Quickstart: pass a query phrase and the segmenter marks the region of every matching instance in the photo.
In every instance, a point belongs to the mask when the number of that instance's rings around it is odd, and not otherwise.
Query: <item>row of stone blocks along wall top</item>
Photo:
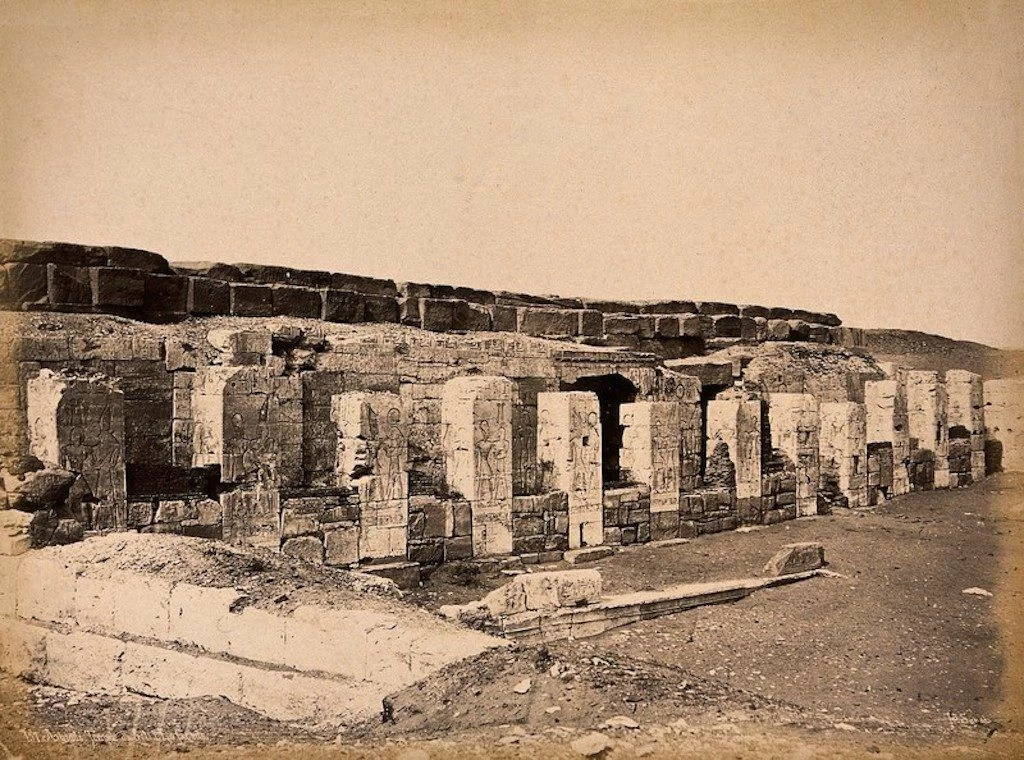
[[[745,341],[792,340],[860,346],[861,338],[856,330],[842,327],[838,316],[797,309],[691,301],[619,302],[495,292],[453,286],[404,283],[362,276],[249,264],[171,264],[157,254],[133,249],[5,240],[0,241],[0,307],[114,314],[158,322],[195,317],[226,316],[257,317],[284,316],[350,323],[371,322],[400,323],[435,331],[502,331],[574,339],[675,355],[694,354],[705,340]]]
[[[313,487],[303,480],[304,395],[299,376],[268,365],[204,366],[191,373],[187,397],[192,425],[189,466],[201,484],[186,493],[141,498],[129,489],[126,478],[124,393],[113,378],[43,371],[27,382],[31,452],[48,465],[76,474],[87,494],[91,527],[175,531],[270,545],[311,561],[342,565],[410,559],[423,564],[508,553],[551,557],[571,547],[680,537],[814,514],[833,505],[862,506],[915,489],[965,485],[985,473],[985,418],[981,377],[953,370],[942,380],[936,373],[891,371],[892,378],[865,383],[865,402],[820,402],[808,394],[772,393],[760,398],[735,388],[706,403],[658,400],[621,403],[611,423],[596,392],[547,390],[533,397],[536,427],[527,426],[538,476],[534,493],[516,492],[513,463],[523,442],[512,424],[524,402],[516,382],[506,377],[471,375],[448,380],[441,388],[433,443],[439,451],[441,479],[429,493],[412,493],[410,467],[413,418],[408,397],[400,393],[359,391],[330,394],[327,414],[332,424],[332,484]],[[5,498],[16,503],[42,476],[5,474]],[[704,450],[704,470],[697,482],[683,482],[695,439]],[[9,529],[8,546],[24,547],[24,524]],[[606,478],[610,441],[614,442],[618,472]]]

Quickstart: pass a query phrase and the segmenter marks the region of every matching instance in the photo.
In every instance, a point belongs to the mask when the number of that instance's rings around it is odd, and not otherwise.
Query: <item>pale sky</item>
[[[776,2],[288,2],[63,2],[0,0],[0,236],[142,247],[176,260],[249,261],[517,291],[623,299],[684,298],[778,305],[837,312],[849,325],[916,329],[1003,346],[1024,346],[1024,143],[1024,3]]]

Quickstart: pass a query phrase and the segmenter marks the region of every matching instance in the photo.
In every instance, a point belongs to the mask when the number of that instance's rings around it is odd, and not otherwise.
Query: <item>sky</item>
[[[249,261],[495,289],[625,300],[671,298],[779,305],[838,313],[849,326],[915,329],[1006,347],[1024,347],[1024,2],[726,2],[722,1],[378,2],[219,1],[183,2],[0,0],[0,236],[145,248],[175,260]]]

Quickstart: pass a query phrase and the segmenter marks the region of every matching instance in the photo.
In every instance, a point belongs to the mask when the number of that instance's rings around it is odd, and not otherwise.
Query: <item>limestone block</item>
[[[470,503],[474,555],[481,556],[510,553],[512,549],[512,427],[515,384],[506,378],[490,376],[457,377],[444,384],[441,402],[442,436],[446,478],[449,489],[465,498]]]
[[[279,491],[258,486],[254,488],[240,488],[233,491],[226,491],[220,495],[224,538],[229,541],[258,544],[267,543],[269,538],[274,540],[268,543],[278,546],[280,505]]]
[[[184,583],[174,585],[171,592],[169,610],[170,625],[169,629],[171,639],[186,644],[194,645],[212,652],[227,652],[229,645],[228,631],[220,626],[220,621],[230,613],[230,609],[241,599],[241,594],[233,588],[213,588]]]
[[[74,590],[75,623],[84,630],[102,633],[115,632],[115,609],[120,591],[118,578],[100,578],[81,575],[76,578]]]
[[[756,400],[728,398],[709,401],[707,407],[707,451],[713,452],[717,444],[725,444],[728,448],[728,456],[735,469],[736,497],[740,498],[761,497],[761,402]]]
[[[120,664],[126,645],[120,640],[90,633],[78,632],[66,634],[51,630],[45,637],[46,662],[42,672],[42,680],[49,684],[90,694],[119,694],[122,690]]]
[[[573,391],[569,392],[543,392],[538,394],[538,461],[545,478],[544,487],[550,490],[560,490],[568,493],[569,529],[569,548],[578,548],[585,545],[597,545],[604,542],[602,494],[602,461],[601,430],[598,397],[592,392]]]
[[[191,699],[209,696],[222,697],[235,703],[241,702],[242,667],[232,662],[170,650],[143,644],[125,643],[121,666],[122,685],[128,692],[167,699]]]
[[[819,416],[817,400],[809,394],[783,393],[771,393],[769,397],[769,420],[773,448],[777,448],[787,455],[796,467],[797,485],[796,495],[798,516],[817,514],[817,493],[819,477]]]
[[[110,381],[91,375],[60,374],[44,369],[26,384],[26,403],[29,425],[30,452],[43,462],[80,473],[88,485],[93,497],[99,500],[110,521],[105,527],[124,527],[126,523],[125,439],[124,394]]]
[[[625,472],[625,479],[645,484],[650,487],[650,509],[651,513],[664,512],[678,512],[680,488],[681,445],[679,404],[669,401],[659,402],[639,402],[624,404],[620,406],[620,421],[624,427],[622,448],[620,452],[620,466]]]
[[[47,622],[61,622],[73,618],[75,613],[75,572],[44,552],[33,552],[21,558],[17,571],[17,612],[19,617]]]
[[[851,508],[867,506],[867,450],[865,405],[852,402],[824,402],[819,407],[820,423],[819,445],[821,476],[825,478],[826,474],[836,478],[840,490],[847,499]]]
[[[379,656],[369,646],[366,632],[375,627],[395,626],[394,616],[368,610],[331,610],[310,606],[300,606],[285,620],[285,644],[283,650],[283,664],[304,671],[318,671],[341,675],[362,681],[370,679]]]
[[[325,563],[329,565],[349,565],[359,561],[359,527],[355,525],[340,525],[329,530],[325,529],[324,534]]]
[[[20,563],[20,558],[15,556],[0,556],[0,617],[15,617],[17,612],[18,567]]]
[[[531,573],[517,576],[510,582],[488,594],[481,602],[495,617],[515,615],[530,611],[548,611],[563,607],[575,607],[599,601],[602,593],[602,580],[598,570],[569,570]]]
[[[285,671],[267,670],[249,667],[241,669],[242,679],[240,705],[280,721],[313,722],[336,720],[340,717],[350,720],[367,717],[380,709],[380,694],[367,690],[363,684],[309,677]]]
[[[17,677],[36,682],[40,681],[46,664],[46,639],[49,629],[41,626],[29,624],[14,618],[0,617],[0,670]]]
[[[786,575],[820,568],[825,564],[823,545],[817,542],[807,542],[786,545],[767,562],[764,568],[765,574],[772,576]]]

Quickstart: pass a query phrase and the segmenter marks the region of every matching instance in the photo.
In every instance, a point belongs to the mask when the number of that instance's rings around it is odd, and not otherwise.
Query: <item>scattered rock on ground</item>
[[[613,746],[613,742],[606,736],[598,732],[592,732],[572,742],[570,746],[577,753],[586,757],[596,757],[601,755]]]
[[[971,595],[985,597],[993,597],[992,593],[986,590],[979,587],[971,587],[963,590],[962,593],[967,595]]]
[[[824,565],[824,549],[821,543],[815,542],[787,544],[767,562],[764,568],[766,574],[772,576],[779,576],[803,572],[819,568]]]

